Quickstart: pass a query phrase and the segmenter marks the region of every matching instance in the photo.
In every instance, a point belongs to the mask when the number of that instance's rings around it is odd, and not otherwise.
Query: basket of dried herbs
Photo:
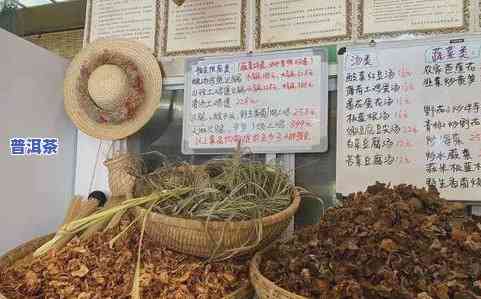
[[[250,160],[233,157],[235,158],[210,161],[202,165],[165,165],[150,173],[140,177],[135,188],[138,196],[145,196],[153,192],[161,192],[183,188],[191,188],[191,192],[159,202],[150,208],[150,213],[146,213],[149,207],[135,207],[136,216],[146,215],[145,233],[159,244],[183,253],[201,257],[208,257],[218,260],[251,253],[256,251],[275,240],[286,230],[300,204],[300,192],[289,180],[288,176],[279,168]]]
[[[109,243],[121,231],[126,229],[131,221],[124,218],[116,228],[104,233],[98,232],[86,240],[75,238],[60,250],[38,257],[33,258],[32,253],[47,240],[51,239],[52,235],[33,240],[22,245],[0,258],[0,298],[14,299],[35,298],[127,298],[131,298],[200,299],[248,299],[254,294],[248,279],[248,259],[236,259],[220,263],[208,263],[203,260],[171,251],[154,244],[147,236],[143,241],[142,267],[138,279],[140,292],[138,297],[132,293],[135,278],[138,244],[140,236],[139,232],[133,228],[126,233],[111,247]]]
[[[291,240],[280,242],[268,250],[257,255],[251,262],[250,276],[259,298],[366,298],[379,299],[383,298],[418,299],[481,299],[481,217],[467,216],[463,204],[448,202],[441,198],[435,190],[420,189],[406,185],[391,187],[380,183],[368,188],[366,192],[360,192],[349,196],[337,207],[328,210],[318,225],[299,232]]]

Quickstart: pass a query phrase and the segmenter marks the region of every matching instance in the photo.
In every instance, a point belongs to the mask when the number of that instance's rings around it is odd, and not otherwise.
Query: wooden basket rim
[[[262,285],[267,286],[271,291],[274,290],[285,295],[286,298],[295,299],[309,299],[306,297],[298,295],[280,287],[273,282],[268,279],[264,276],[262,274],[259,269],[259,266],[262,260],[262,254],[267,250],[271,248],[270,246],[262,251],[256,253],[252,259],[249,266],[249,275],[251,283],[257,293],[258,288],[265,288],[267,287],[260,286],[258,282]]]
[[[33,239],[25,242],[12,249],[11,249],[0,256],[0,267],[5,266],[9,267],[12,264],[19,260],[24,258],[33,252],[42,245],[47,242],[56,235],[53,233],[38,237]],[[10,258],[18,253],[23,253],[20,255],[16,256],[16,258]],[[29,248],[25,252],[21,252],[25,249],[23,248]]]

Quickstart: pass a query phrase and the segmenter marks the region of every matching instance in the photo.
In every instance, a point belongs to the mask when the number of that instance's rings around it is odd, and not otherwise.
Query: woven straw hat
[[[73,60],[66,73],[66,77],[64,82],[65,110],[76,126],[86,134],[96,138],[112,140],[121,139],[133,134],[143,127],[152,117],[159,104],[162,85],[162,76],[158,62],[149,49],[137,42],[125,39],[100,39],[86,46]]]

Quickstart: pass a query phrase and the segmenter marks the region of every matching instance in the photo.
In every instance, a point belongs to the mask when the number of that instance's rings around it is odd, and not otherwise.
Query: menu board
[[[220,51],[220,52],[240,50],[245,49],[246,11],[246,0],[211,0],[207,1],[191,0],[187,0],[180,6],[176,5],[172,0],[165,0],[165,27],[163,41],[163,55],[176,55],[215,52]]]
[[[100,38],[126,38],[138,40],[150,48],[154,50],[155,46],[157,15],[156,0],[91,0],[89,4],[88,23],[88,43]]]
[[[415,31],[427,32],[432,31],[436,32],[451,31],[459,31],[467,29],[468,23],[465,19],[465,8],[469,7],[467,0],[432,0],[428,1],[422,0],[400,0],[396,1],[386,0],[362,0],[361,8],[362,12],[361,25],[361,35],[396,32],[417,32]]]
[[[322,1],[302,0],[257,0],[257,47],[264,48],[279,46],[288,46],[302,43],[309,44],[346,39],[350,37],[351,31],[349,21],[351,19],[352,5],[350,0],[326,0]]]
[[[480,201],[481,183],[481,59],[481,39],[406,43],[391,43],[379,44],[373,47],[350,47],[342,57],[339,73],[340,81],[338,105],[337,158],[337,192],[345,194],[361,190],[377,181],[396,184],[405,183],[421,186],[435,186],[443,196],[451,200],[468,201]]]
[[[189,60],[186,67],[184,102],[183,154],[207,154],[231,152],[238,144],[254,153],[277,153],[322,152],[327,151],[327,120],[328,88],[327,55],[323,49],[312,49],[269,54],[245,55],[237,57],[205,58]]]

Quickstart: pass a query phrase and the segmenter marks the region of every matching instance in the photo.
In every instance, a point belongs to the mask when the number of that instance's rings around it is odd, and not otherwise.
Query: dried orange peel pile
[[[133,229],[116,242],[112,250],[108,242],[130,223],[128,219],[122,221],[120,226],[106,233],[96,233],[87,241],[73,240],[60,250],[38,258],[18,263],[10,268],[0,269],[0,293],[9,299],[20,298],[91,298],[130,298],[136,265],[139,233]],[[200,298],[206,299],[221,298],[248,284],[248,263],[246,259],[219,263],[206,263],[202,260],[158,247],[145,237],[142,250],[142,269],[140,275],[141,298],[191,299]]]

